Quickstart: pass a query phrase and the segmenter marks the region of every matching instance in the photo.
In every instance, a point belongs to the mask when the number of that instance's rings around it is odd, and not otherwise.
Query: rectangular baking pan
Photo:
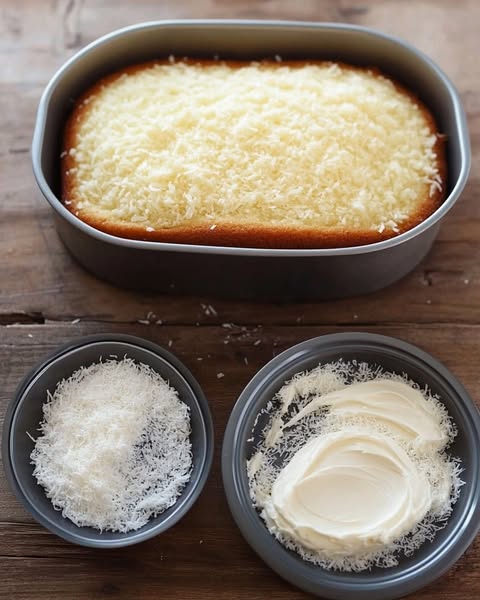
[[[466,183],[470,166],[470,149],[465,114],[455,88],[445,75],[430,59],[408,44],[392,37],[364,28],[340,24],[272,21],[209,21],[163,21],[140,24],[116,31],[92,43],[69,60],[52,78],[40,101],[32,145],[32,158],[34,173],[41,191],[54,210],[58,232],[65,246],[80,264],[97,276],[119,286],[165,293],[195,294],[243,298],[281,299],[329,299],[367,293],[387,286],[410,272],[427,254],[437,234],[442,219],[459,197]],[[75,101],[82,92],[104,75],[128,65],[171,55],[177,56],[258,59],[279,55],[285,59],[326,59],[379,68],[414,92],[433,112],[440,130],[447,138],[448,189],[446,199],[438,210],[418,226],[392,239],[369,245],[348,248],[295,250],[215,247],[129,240],[108,235],[85,224],[68,211],[60,202],[60,148],[65,120]]]

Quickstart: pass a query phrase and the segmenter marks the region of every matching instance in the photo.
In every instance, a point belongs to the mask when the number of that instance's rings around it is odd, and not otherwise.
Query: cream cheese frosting
[[[428,515],[448,513],[456,474],[452,464],[443,452],[451,437],[450,423],[437,403],[427,400],[420,391],[403,381],[385,378],[350,384],[324,394],[318,393],[291,418],[286,420],[301,388],[297,380],[284,387],[281,407],[266,429],[264,448],[254,454],[248,464],[249,481],[254,481],[267,455],[282,443],[282,437],[320,413],[322,425],[290,459],[277,474],[271,489],[254,495],[262,509],[262,515],[269,529],[277,538],[327,559],[338,560],[375,555],[392,548],[399,539],[415,531]]]
[[[357,383],[315,398],[294,417],[283,426],[272,427],[269,443],[274,444],[284,427],[290,427],[312,412],[322,407],[330,407],[330,416],[351,416],[373,418],[380,424],[384,424],[391,430],[392,434],[401,436],[407,441],[412,441],[416,446],[438,450],[447,443],[447,434],[442,430],[440,415],[430,407],[420,392],[404,382],[386,379],[378,379],[369,381]]]
[[[271,499],[266,503],[265,514],[273,531],[282,533],[294,538],[311,550],[321,550],[330,554],[350,554],[381,547],[407,532],[416,524],[424,518],[431,506],[431,494],[427,479],[416,468],[404,450],[393,440],[383,436],[358,432],[339,432],[316,437],[305,445],[282,471],[273,485]]]

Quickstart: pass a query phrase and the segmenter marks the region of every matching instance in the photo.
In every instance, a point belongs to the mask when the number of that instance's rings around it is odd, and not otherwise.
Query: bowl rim
[[[34,175],[41,192],[56,213],[74,227],[97,240],[114,245],[146,250],[183,252],[204,254],[279,257],[319,257],[363,254],[388,249],[408,241],[435,225],[456,203],[467,181],[471,164],[471,152],[466,115],[456,88],[442,69],[424,53],[403,39],[364,26],[327,22],[244,19],[179,19],[142,22],[115,30],[93,41],[76,53],[57,70],[46,87],[41,97],[37,112],[31,150],[32,163]],[[310,249],[279,249],[208,246],[127,239],[105,233],[83,222],[69,211],[54,194],[46,180],[41,163],[42,148],[49,104],[56,87],[63,77],[74,64],[117,38],[152,29],[186,28],[199,29],[205,28],[264,29],[288,29],[349,32],[377,38],[402,48],[427,66],[443,84],[453,108],[459,141],[460,157],[460,172],[452,189],[439,208],[418,225],[395,237],[371,244],[350,247]]]
[[[200,386],[191,373],[177,357],[167,350],[151,341],[128,334],[93,334],[76,338],[52,351],[30,369],[19,383],[6,410],[2,436],[2,459],[7,480],[16,497],[33,518],[50,531],[69,542],[88,547],[109,549],[133,545],[144,541],[166,531],[184,517],[198,499],[207,481],[213,461],[214,445],[214,429],[209,404]],[[115,539],[91,539],[82,537],[82,528],[78,526],[78,533],[72,534],[43,514],[29,498],[18,478],[11,457],[13,440],[11,432],[19,404],[36,380],[54,364],[83,348],[107,342],[121,343],[149,353],[160,359],[179,375],[198,405],[204,447],[197,477],[188,495],[182,501],[182,493],[178,498],[181,502],[176,510],[168,517],[167,521],[162,521],[144,531],[140,530],[128,532],[123,537]]]
[[[480,412],[464,387],[448,369],[434,357],[417,347],[400,339],[377,334],[357,332],[342,332],[315,337],[290,347],[267,363],[249,382],[239,396],[230,415],[225,431],[222,449],[222,474],[227,501],[232,515],[243,536],[256,553],[275,571],[282,577],[303,590],[327,598],[343,600],[387,600],[408,594],[425,586],[445,573],[460,557],[472,542],[480,528],[480,459],[474,454],[474,464],[468,466],[473,482],[461,516],[447,539],[419,563],[387,579],[383,577],[377,581],[360,581],[347,573],[328,572],[323,569],[320,581],[308,576],[306,564],[283,547],[268,531],[249,498],[246,469],[242,462],[242,447],[251,431],[246,431],[246,425],[266,383],[276,380],[281,373],[315,351],[320,362],[322,352],[341,348],[352,350],[358,345],[378,351],[389,351],[425,372],[433,373],[440,383],[451,390],[455,398],[461,400],[456,407],[463,413],[468,437],[475,446],[480,447]]]

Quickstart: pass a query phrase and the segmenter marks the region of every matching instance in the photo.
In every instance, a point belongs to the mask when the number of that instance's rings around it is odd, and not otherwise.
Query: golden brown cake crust
[[[80,96],[66,122],[61,157],[61,200],[73,214],[89,225],[110,235],[130,239],[172,243],[235,247],[290,249],[338,248],[370,244],[395,237],[411,229],[423,221],[439,208],[445,198],[447,184],[446,137],[439,133],[433,115],[413,92],[386,75],[376,67],[358,67],[340,62],[334,63],[345,69],[367,71],[390,80],[398,91],[411,99],[419,108],[428,125],[430,133],[437,136],[434,148],[441,187],[436,187],[431,195],[419,200],[417,211],[399,224],[396,232],[386,229],[382,232],[373,230],[353,231],[336,229],[331,231],[314,228],[281,227],[260,223],[244,224],[232,223],[204,224],[188,225],[147,231],[144,226],[134,224],[124,225],[101,219],[77,207],[75,192],[76,184],[75,173],[70,171],[76,166],[75,159],[68,151],[74,148],[79,126],[89,111],[89,103],[85,103],[86,99],[98,95],[100,89],[125,74],[131,74],[155,65],[170,64],[167,58],[130,66],[104,77]],[[299,60],[283,60],[279,62],[271,60],[257,61],[270,67],[287,66],[299,68],[305,65],[332,64],[331,61]],[[218,64],[217,60],[182,58],[181,62],[198,65]],[[250,65],[251,61],[226,60],[220,62],[234,68]]]

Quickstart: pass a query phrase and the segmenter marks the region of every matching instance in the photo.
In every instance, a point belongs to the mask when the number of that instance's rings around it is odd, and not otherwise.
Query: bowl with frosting
[[[327,598],[394,598],[408,594],[439,577],[461,556],[478,532],[480,483],[477,449],[480,442],[480,419],[478,410],[465,389],[443,365],[423,351],[400,340],[371,334],[346,333],[323,336],[301,343],[273,359],[249,383],[234,406],[225,434],[222,461],[225,489],[232,514],[248,543],[279,575],[306,591]]]

